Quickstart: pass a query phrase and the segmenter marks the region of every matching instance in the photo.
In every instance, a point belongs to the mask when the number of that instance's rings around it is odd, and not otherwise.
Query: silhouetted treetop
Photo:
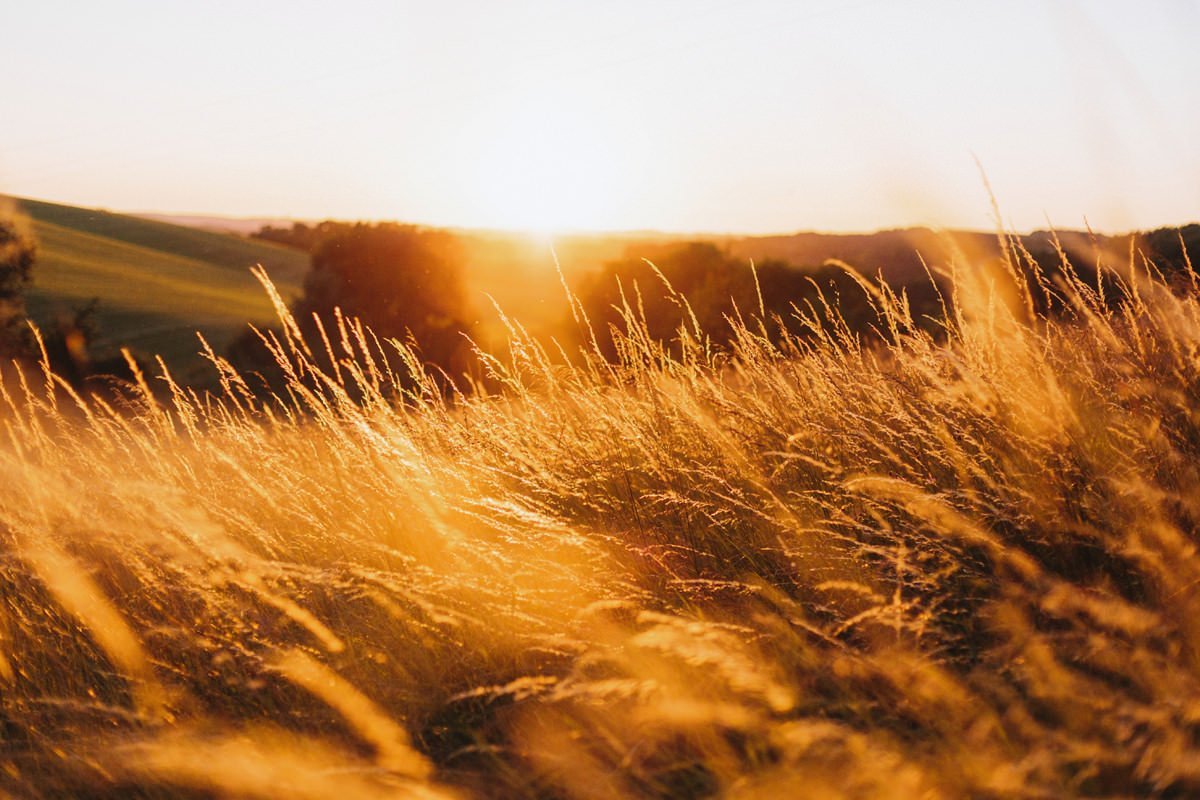
[[[446,232],[390,223],[374,225],[357,224],[323,240],[312,255],[312,264],[304,284],[304,295],[296,307],[300,315],[307,316],[313,312],[324,313],[338,306],[347,314],[359,317],[374,329],[377,335],[404,339],[410,331],[431,358],[437,341],[436,352],[444,351],[448,336],[456,342],[469,327],[462,263],[462,251],[454,235]]]
[[[312,316],[320,316],[330,337],[338,336],[334,321],[336,308],[346,317],[359,319],[382,341],[393,338],[414,347],[424,363],[455,378],[470,366],[470,337],[474,327],[467,301],[463,273],[463,251],[455,236],[449,232],[393,223],[339,223],[327,227],[312,254],[310,269],[304,280],[303,294],[291,308],[305,338],[314,345],[321,341]],[[230,353],[238,365],[260,373],[269,384],[276,377],[266,351],[250,334],[235,342]],[[405,374],[399,357],[392,366],[398,374]]]
[[[312,253],[325,238],[354,226],[352,223],[327,220],[312,225],[302,222],[295,222],[289,227],[266,225],[250,235],[250,237],[290,247]]]

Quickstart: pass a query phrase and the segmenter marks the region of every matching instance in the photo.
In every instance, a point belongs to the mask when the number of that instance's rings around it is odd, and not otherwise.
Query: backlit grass
[[[879,340],[869,345],[838,324],[837,307],[796,310],[812,323],[808,337],[768,337],[772,323],[743,308],[731,352],[718,352],[687,327],[667,346],[645,337],[632,288],[615,365],[586,350],[562,363],[514,326],[506,357],[483,356],[491,391],[446,395],[409,352],[345,321],[325,320],[329,342],[276,341],[291,389],[267,402],[251,396],[238,375],[214,357],[225,392],[212,398],[153,377],[125,403],[77,399],[35,370],[9,381],[0,469],[5,489],[0,507],[0,789],[16,796],[429,797],[916,797],[1192,794],[1200,791],[1200,562],[1196,550],[1200,502],[1200,297],[1191,278],[1171,289],[1144,269],[1106,272],[1101,283],[1027,281],[1011,248],[1006,271],[954,265],[942,336],[924,332],[885,284],[863,283],[879,310]],[[412,374],[390,375],[381,350],[409,355]],[[1049,293],[1065,309],[1051,319],[1031,311]]]

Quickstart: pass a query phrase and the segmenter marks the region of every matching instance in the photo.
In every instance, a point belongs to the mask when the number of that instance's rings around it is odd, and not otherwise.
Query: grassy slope
[[[261,263],[273,274],[279,272],[279,279],[295,280],[301,276],[307,267],[306,260],[297,257],[293,250],[257,241],[242,239],[209,231],[100,210],[81,208],[25,199],[20,201],[22,207],[38,222],[44,222],[150,249],[186,256],[239,272],[245,271],[250,264]]]
[[[275,318],[269,302],[248,269],[257,262],[263,264],[286,296],[296,291],[307,264],[307,257],[286,248],[124,215],[27,200],[19,202],[33,220],[40,250],[28,302],[32,317],[42,326],[95,298],[99,299],[97,357],[109,356],[124,345],[146,355],[161,354],[185,373],[195,366],[198,345],[194,332],[201,332],[220,349],[250,321],[267,322]]]

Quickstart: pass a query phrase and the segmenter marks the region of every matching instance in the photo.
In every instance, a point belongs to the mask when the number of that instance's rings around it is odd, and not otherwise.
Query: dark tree
[[[36,253],[36,243],[27,220],[10,207],[0,206],[0,355],[9,358],[28,355],[30,351],[29,333],[26,324],[24,292],[31,279]]]
[[[377,336],[415,342],[424,360],[453,374],[464,370],[469,347],[464,335],[471,332],[463,276],[462,253],[458,241],[451,233],[388,223],[376,225],[359,224],[323,239],[312,255],[312,265],[304,284],[304,295],[294,308],[298,319],[308,319],[313,312],[329,317],[336,306],[345,314],[360,318]]]
[[[841,315],[857,333],[869,334],[877,318],[861,287],[842,268],[829,266],[802,270],[779,260],[766,260],[752,269],[748,260],[731,256],[710,242],[694,242],[641,250],[648,258],[631,256],[609,263],[581,289],[580,298],[607,355],[613,355],[612,342],[607,333],[610,324],[622,328],[620,308],[626,302],[636,314],[642,314],[650,337],[666,343],[676,338],[681,324],[690,329],[693,314],[705,336],[717,344],[727,344],[733,331],[729,321],[738,316],[747,322],[764,315],[768,333],[779,336],[783,331],[804,334],[796,310],[823,315],[822,296],[837,304]],[[684,308],[679,298],[685,298],[691,314]]]
[[[474,329],[464,286],[463,254],[457,238],[447,232],[391,223],[328,225],[314,250],[302,297],[291,306],[294,317],[321,364],[327,361],[313,315],[320,317],[330,338],[336,338],[335,308],[348,318],[358,318],[382,341],[393,338],[414,347],[421,360],[434,373],[442,372],[457,380],[472,364],[469,337]],[[229,349],[234,364],[244,371],[257,372],[270,386],[281,378],[253,334],[239,338]],[[391,366],[402,377],[406,372],[398,355]],[[335,346],[339,358],[342,350]]]

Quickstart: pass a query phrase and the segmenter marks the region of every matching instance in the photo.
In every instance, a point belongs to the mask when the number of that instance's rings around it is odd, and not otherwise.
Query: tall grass
[[[1200,792],[1200,296],[1194,283],[1173,287],[1137,262],[1085,285],[1067,261],[1053,284],[1008,240],[1001,269],[953,265],[940,336],[911,318],[904,295],[863,279],[879,314],[879,333],[867,347],[829,306],[799,309],[809,334],[785,336],[744,308],[730,350],[718,351],[692,326],[667,345],[648,337],[631,286],[615,365],[591,351],[553,356],[512,322],[509,352],[479,357],[489,376],[469,393],[447,393],[414,353],[341,318],[326,321],[321,342],[302,342],[282,305],[283,335],[266,335],[290,381],[285,394],[263,400],[211,350],[224,394],[204,397],[174,383],[165,367],[122,402],[77,397],[48,371],[20,373],[5,390],[0,476],[0,796],[445,797],[917,797],[1190,794]],[[401,353],[412,369],[396,376],[383,354]]]

